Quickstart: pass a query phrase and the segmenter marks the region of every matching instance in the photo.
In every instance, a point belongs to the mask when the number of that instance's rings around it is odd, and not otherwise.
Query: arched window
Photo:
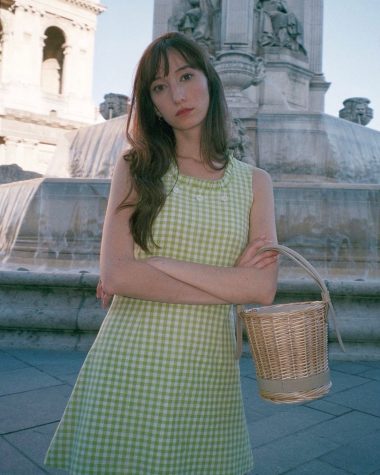
[[[42,73],[41,82],[42,89],[46,92],[54,94],[62,94],[62,84],[64,61],[64,48],[65,38],[62,30],[56,27],[48,27],[45,32],[45,43],[43,51]]]

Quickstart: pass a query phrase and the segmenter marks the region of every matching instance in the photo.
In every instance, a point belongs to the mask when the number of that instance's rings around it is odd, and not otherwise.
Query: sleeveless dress
[[[168,304],[115,296],[97,337],[84,363],[66,409],[49,448],[45,461],[47,465],[67,469],[71,474],[138,475],[245,475],[252,469],[252,455],[243,406],[238,362],[234,358],[235,344],[234,323],[230,305],[200,305]],[[249,229],[249,215],[252,202],[252,167],[231,157],[222,178],[214,181],[180,175],[174,164],[164,178],[167,197],[164,207],[155,221],[153,235],[157,244],[156,255],[218,266],[232,266],[246,245]],[[136,249],[136,257],[145,257],[141,249]]]

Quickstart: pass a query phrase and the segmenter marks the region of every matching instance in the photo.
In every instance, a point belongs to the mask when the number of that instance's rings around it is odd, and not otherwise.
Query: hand
[[[253,240],[249,243],[241,255],[235,263],[235,267],[254,267],[258,269],[262,269],[278,261],[278,251],[266,251],[257,255],[258,250],[264,246],[269,246],[273,244],[273,241],[267,240],[265,236],[262,236]]]
[[[104,309],[108,308],[112,300],[113,296],[113,295],[108,294],[104,291],[103,287],[102,282],[103,281],[99,280],[96,291],[96,297],[97,299],[101,299],[102,308]]]

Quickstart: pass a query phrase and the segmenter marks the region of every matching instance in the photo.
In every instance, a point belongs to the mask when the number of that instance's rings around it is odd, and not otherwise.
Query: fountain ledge
[[[15,271],[0,271],[0,348],[18,347],[29,348],[52,348],[71,351],[79,350],[84,351],[88,350],[95,338],[106,313],[95,296],[95,291],[98,280],[98,274],[88,273],[58,273]],[[333,328],[330,329],[330,354],[333,359],[366,360],[380,360],[380,280],[364,281],[342,280],[328,280],[327,283],[337,315],[339,327],[347,350],[344,354],[338,348]],[[276,302],[319,300],[320,294],[314,283],[303,279],[286,279],[279,282]]]

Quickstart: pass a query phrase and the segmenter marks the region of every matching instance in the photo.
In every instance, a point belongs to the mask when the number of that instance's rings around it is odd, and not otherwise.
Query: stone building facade
[[[45,173],[58,141],[66,131],[96,122],[97,111],[91,96],[95,30],[97,17],[105,8],[96,0],[1,0],[0,8],[0,164],[5,165],[15,163],[24,169]]]

